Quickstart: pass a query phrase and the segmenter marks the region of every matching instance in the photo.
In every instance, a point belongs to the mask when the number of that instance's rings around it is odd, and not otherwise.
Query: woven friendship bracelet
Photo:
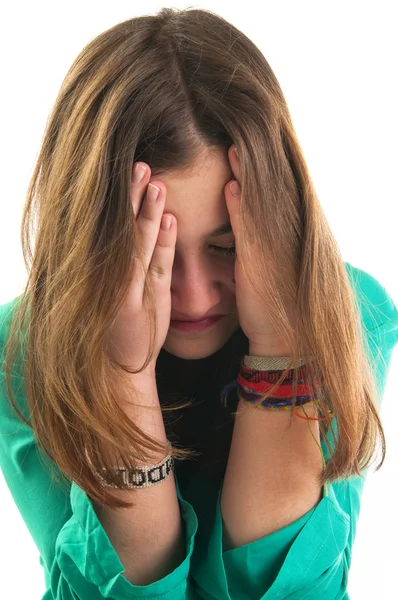
[[[292,367],[277,388],[272,392],[272,396],[258,403],[258,399],[272,388],[279,380],[283,371],[290,365],[291,357],[255,357],[246,355],[241,363],[240,371],[236,379],[226,386],[221,392],[221,401],[226,407],[228,393],[232,388],[237,388],[237,395],[239,399],[251,404],[256,408],[273,411],[284,410],[291,410],[298,418],[314,420],[327,420],[327,418],[304,417],[295,411],[292,403],[293,397],[293,383],[294,371]],[[302,406],[318,400],[323,391],[321,382],[315,382],[319,387],[315,388],[307,382],[307,372],[305,363],[301,358],[297,365],[298,371],[296,394],[296,406]],[[332,412],[328,409],[329,417],[333,416]],[[310,395],[313,390],[314,396]]]

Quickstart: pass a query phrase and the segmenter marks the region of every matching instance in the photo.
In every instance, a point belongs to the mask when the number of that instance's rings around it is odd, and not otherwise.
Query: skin
[[[191,170],[170,172],[159,175],[151,175],[150,181],[159,181],[164,183],[167,189],[164,213],[172,213],[177,219],[177,236],[171,286],[171,319],[187,316],[198,318],[207,315],[224,314],[223,318],[213,326],[200,332],[183,332],[170,327],[163,348],[172,355],[191,361],[185,365],[192,374],[199,365],[200,360],[213,354],[222,347],[239,327],[235,290],[234,273],[235,256],[216,251],[212,246],[226,248],[235,242],[233,231],[213,238],[210,234],[214,229],[230,220],[225,198],[224,187],[234,176],[226,153],[218,150],[207,150]]]

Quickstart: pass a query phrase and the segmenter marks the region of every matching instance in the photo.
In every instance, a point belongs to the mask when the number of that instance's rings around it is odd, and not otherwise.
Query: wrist
[[[249,344],[249,350],[248,355],[252,356],[261,357],[292,357],[292,352],[288,345],[281,345],[262,347],[264,346],[258,346],[253,344]]]
[[[129,374],[125,380],[125,385],[123,385],[122,393],[122,397],[125,403],[130,406],[131,402],[146,406],[148,405],[153,406],[157,406],[160,404],[159,400],[156,377],[155,373],[142,372],[135,374]]]

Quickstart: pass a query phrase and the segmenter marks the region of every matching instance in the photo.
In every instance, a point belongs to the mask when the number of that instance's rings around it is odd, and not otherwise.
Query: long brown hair
[[[28,189],[21,227],[22,248],[28,273],[26,288],[18,300],[7,345],[6,386],[11,403],[25,423],[33,428],[39,444],[69,482],[74,481],[95,501],[114,507],[131,506],[100,486],[85,455],[86,450],[94,466],[110,468],[117,462],[134,469],[135,459],[146,460],[161,447],[126,417],[118,402],[127,369],[111,361],[104,350],[107,333],[127,292],[131,258],[138,250],[137,226],[129,197],[132,163],[139,160],[149,163],[153,174],[192,167],[204,150],[226,149],[235,142],[241,162],[242,258],[251,285],[267,300],[276,328],[292,343],[292,365],[301,357],[306,360],[312,381],[321,372],[325,391],[320,429],[322,440],[331,428],[326,409],[331,409],[338,425],[338,438],[319,483],[357,475],[369,464],[380,436],[385,459],[385,439],[378,411],[378,393],[365,337],[362,330],[357,299],[352,290],[338,246],[321,208],[280,86],[268,62],[253,42],[226,20],[208,10],[163,8],[156,15],[138,17],[119,23],[96,37],[84,47],[67,73],[46,127],[40,152]],[[234,375],[248,346],[240,330],[219,353],[202,363],[209,374],[219,366],[212,390],[218,406],[220,388]],[[32,423],[25,419],[13,401],[10,384],[11,366],[17,348],[17,321],[20,335],[25,321],[22,375]],[[161,394],[164,412],[188,408],[191,399],[174,406]],[[175,458],[194,458],[193,450],[173,445]],[[286,308],[292,301],[298,314],[297,324],[293,329]],[[34,253],[31,249],[30,229],[34,215],[37,220]],[[165,357],[163,349],[159,357],[159,374]],[[154,304],[147,303],[154,320]]]

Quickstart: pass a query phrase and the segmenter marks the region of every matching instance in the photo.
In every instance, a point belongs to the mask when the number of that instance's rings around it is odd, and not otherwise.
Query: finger
[[[237,244],[238,233],[239,227],[239,210],[240,190],[240,186],[237,180],[232,181],[228,182],[224,189],[224,193],[227,207],[229,214],[231,224],[235,238]],[[234,193],[238,194],[235,197]]]
[[[142,162],[138,162],[133,165],[131,178],[130,193],[130,200],[133,206],[133,211],[136,218],[137,218],[141,205],[146,193],[147,188],[151,175],[151,170],[148,164]],[[140,174],[142,176],[142,180],[138,181]],[[142,174],[143,169],[146,171]]]
[[[236,180],[241,181],[241,174],[239,158],[235,152],[236,145],[232,145],[228,150],[228,156],[231,168],[233,173]]]
[[[166,192],[164,184],[157,182],[151,182],[147,187],[147,191],[137,218],[137,222],[139,233],[139,242],[142,253],[142,262],[139,256],[135,256],[133,265],[134,273],[134,282],[136,299],[142,299],[147,273],[150,267],[155,247],[158,239],[162,216],[164,211]]]
[[[169,290],[171,286],[172,267],[174,260],[177,228],[175,218],[168,213],[162,216],[161,223],[148,270],[144,271],[141,263],[140,268],[140,276],[134,280],[134,303],[139,302],[141,306],[144,293],[147,277],[151,277],[155,281],[157,285],[162,284],[164,290]],[[170,228],[165,227],[167,218],[171,219],[170,224]]]
[[[166,289],[170,289],[171,285],[172,266],[174,261],[177,232],[176,219],[169,213],[165,213],[162,218],[159,233],[153,254],[148,274],[160,283],[164,284]]]

